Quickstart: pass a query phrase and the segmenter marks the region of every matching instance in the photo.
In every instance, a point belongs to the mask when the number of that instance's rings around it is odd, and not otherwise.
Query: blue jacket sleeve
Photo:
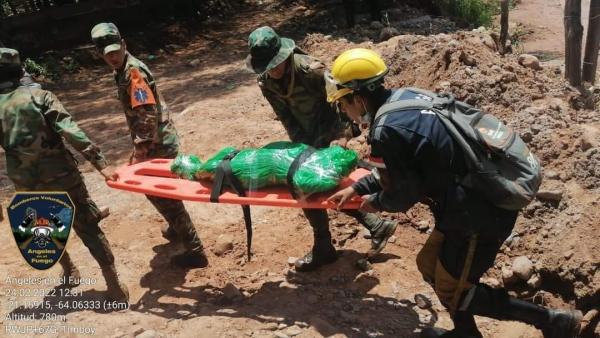
[[[368,197],[371,204],[379,210],[391,212],[405,212],[418,202],[425,198],[425,182],[423,181],[422,168],[427,165],[435,163],[436,153],[432,144],[428,139],[409,130],[384,126],[378,126],[381,130],[376,133],[377,137],[371,140],[371,147],[372,157],[383,159],[388,175],[389,183],[382,185],[382,189]]]
[[[356,193],[361,196],[373,194],[378,192],[382,190],[382,188],[379,182],[373,173],[365,176],[356,182],[352,186]]]

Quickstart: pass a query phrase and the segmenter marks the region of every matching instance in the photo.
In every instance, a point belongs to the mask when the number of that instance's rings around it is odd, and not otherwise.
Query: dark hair
[[[9,81],[16,80],[20,79],[23,75],[23,70],[21,66],[19,65],[3,65],[5,66],[0,66],[0,81]]]

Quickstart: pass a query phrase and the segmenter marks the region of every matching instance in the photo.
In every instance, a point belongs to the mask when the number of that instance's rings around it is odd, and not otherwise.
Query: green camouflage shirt
[[[263,94],[270,104],[286,130],[292,142],[304,143],[317,147],[327,147],[330,142],[343,136],[349,128],[349,123],[342,122],[339,115],[332,106],[327,103],[324,74],[325,66],[318,60],[297,50],[291,56],[293,68],[287,72],[283,79],[277,80],[270,78],[266,74],[258,77],[259,85]]]
[[[5,86],[0,86],[0,135],[1,145],[5,152],[6,158],[8,175],[18,190],[65,190],[81,183],[81,176],[75,159],[63,143],[63,139],[77,150],[99,170],[107,168],[107,161],[100,150],[77,125],[54,94],[42,89],[25,86]]]
[[[178,151],[179,143],[177,132],[169,116],[168,109],[159,92],[154,78],[148,67],[142,62],[127,52],[124,69],[115,73],[115,79],[118,89],[118,97],[124,109],[134,146],[134,157],[138,160],[160,157],[164,158],[175,157]]]

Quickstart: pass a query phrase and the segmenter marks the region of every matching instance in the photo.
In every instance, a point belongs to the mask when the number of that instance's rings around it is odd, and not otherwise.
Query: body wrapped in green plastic
[[[304,144],[285,142],[274,142],[259,148],[249,148],[240,150],[231,160],[232,172],[246,189],[251,191],[270,186],[283,185],[288,184],[287,177],[291,164],[308,146]],[[300,164],[292,178],[293,188],[300,196],[308,196],[315,193],[328,191],[337,187],[341,179],[349,175],[358,162],[358,155],[353,151],[336,146],[316,150]],[[237,151],[234,147],[225,147],[208,160],[203,163],[196,156],[180,155],[175,159],[171,167],[171,171],[181,177],[188,179],[213,179],[216,168],[225,157]]]

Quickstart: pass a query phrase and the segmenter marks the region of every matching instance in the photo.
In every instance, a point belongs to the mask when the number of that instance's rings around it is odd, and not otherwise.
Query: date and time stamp
[[[103,312],[122,311],[129,309],[128,303],[105,300],[101,294],[90,295],[85,293],[79,288],[66,287],[70,285],[93,286],[99,282],[94,278],[79,278],[75,279],[72,277],[68,280],[62,277],[58,278],[46,277],[18,277],[8,276],[1,279],[2,305],[2,334],[9,336],[28,336],[55,334],[61,336],[65,334],[74,334],[84,336],[92,336],[96,334],[96,328],[90,325],[86,326],[79,323],[74,323],[67,320],[67,314],[72,312],[87,311]]]

